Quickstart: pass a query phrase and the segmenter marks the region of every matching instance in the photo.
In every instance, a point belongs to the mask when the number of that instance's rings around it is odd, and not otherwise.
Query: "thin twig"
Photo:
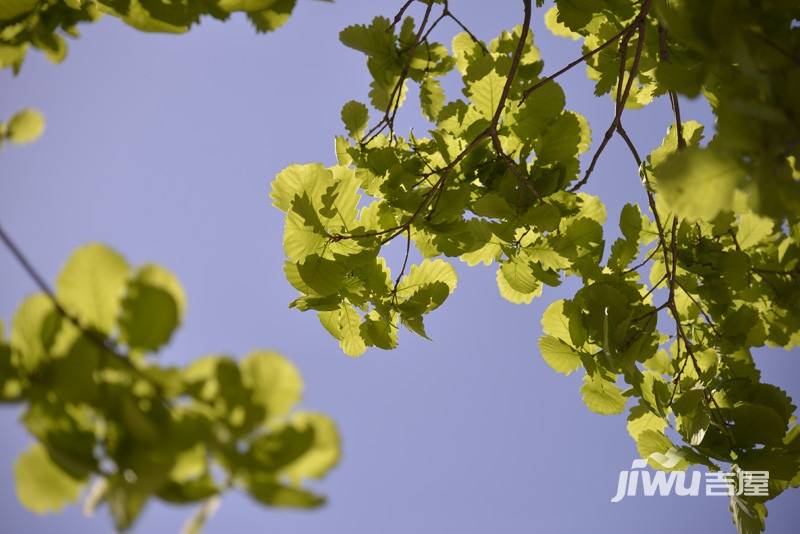
[[[617,41],[624,35],[631,30],[634,24],[631,24],[602,44],[579,57],[554,73],[539,81],[524,91],[520,100],[524,102],[530,94],[549,82],[554,80],[570,70],[584,61],[590,58]]]
[[[657,253],[659,249],[658,247],[654,247],[650,252],[641,262],[630,268],[622,272],[622,276],[636,271],[648,263]]]
[[[619,64],[620,70],[617,81],[617,93],[615,101],[615,111],[614,116],[598,148],[595,152],[584,175],[569,191],[574,193],[587,183],[594,170],[599,159],[613,135],[621,129],[621,118],[631,91],[633,82],[638,73],[638,69],[643,51],[646,23],[646,16],[650,6],[651,0],[644,0],[639,14],[633,22],[621,34],[622,40],[620,44],[620,59]],[[628,46],[633,33],[638,31],[638,39],[633,61],[626,81],[623,85]]]
[[[356,234],[338,234],[329,236],[332,241],[339,241],[347,239],[361,239],[381,237],[381,245],[385,244],[404,232],[414,223],[424,210],[442,194],[448,177],[459,163],[485,140],[490,139],[496,147],[499,143],[498,125],[507,101],[511,87],[519,67],[529,31],[532,11],[532,0],[523,0],[524,10],[524,18],[520,38],[513,55],[508,75],[502,90],[501,95],[489,126],[482,131],[449,163],[444,167],[434,172],[425,173],[421,176],[422,180],[436,174],[440,177],[423,197],[421,203],[405,222],[386,229]],[[428,219],[433,215],[433,209],[428,214]]]
[[[409,258],[410,252],[411,234],[411,230],[409,226],[406,230],[406,234],[407,238],[404,258],[401,270],[397,276],[393,288],[392,293],[396,295],[398,286],[405,272]]]

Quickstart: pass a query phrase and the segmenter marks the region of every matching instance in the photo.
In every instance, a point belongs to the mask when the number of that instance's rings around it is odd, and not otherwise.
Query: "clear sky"
[[[85,29],[62,65],[55,66],[33,53],[18,77],[0,73],[0,117],[32,105],[45,112],[49,126],[42,140],[26,148],[6,147],[0,154],[0,219],[51,281],[73,248],[92,240],[107,242],[135,263],[153,260],[175,271],[189,294],[189,312],[183,328],[160,357],[169,362],[186,362],[205,353],[225,351],[238,356],[253,348],[274,348],[289,356],[301,370],[307,385],[304,407],[328,412],[338,421],[343,438],[343,462],[317,487],[331,498],[327,507],[312,513],[268,510],[231,493],[206,529],[210,533],[478,533],[495,532],[612,533],[734,532],[725,497],[630,498],[611,504],[619,471],[628,468],[638,453],[625,430],[625,416],[604,417],[587,411],[579,396],[580,373],[566,378],[549,369],[537,353],[540,314],[552,299],[571,296],[575,282],[549,289],[530,306],[514,306],[497,295],[493,269],[457,267],[461,278],[454,296],[427,321],[433,342],[402,334],[400,348],[391,352],[371,351],[358,360],[345,357],[314,316],[286,308],[294,293],[282,275],[282,214],[269,205],[270,179],[288,163],[317,161],[334,163],[333,136],[342,132],[338,110],[350,98],[366,99],[368,80],[363,56],[339,44],[337,34],[345,25],[395,13],[400,0],[339,0],[334,4],[302,0],[290,22],[276,34],[256,35],[242,17],[225,24],[209,21],[183,36],[144,35],[109,19]],[[31,441],[17,421],[19,409],[5,406],[0,411],[0,531],[4,533],[87,533],[111,531],[108,516],[84,519],[75,507],[59,516],[36,516],[20,507],[14,494],[12,463]],[[614,140],[586,190],[604,196],[609,212],[608,236],[614,236],[620,208],[626,202],[644,200],[629,154]],[[485,41],[521,21],[521,1],[451,0],[452,9]],[[611,101],[594,97],[582,67],[562,79],[569,105],[589,118],[597,141],[612,115]],[[626,125],[645,153],[658,144],[670,121],[669,103],[664,99],[642,112],[626,112]],[[800,398],[800,353],[762,350],[758,361],[766,379]],[[33,286],[6,251],[0,249],[0,316],[6,321]],[[786,493],[769,505],[768,533],[797,533],[800,516],[800,489]],[[175,533],[191,510],[152,503],[134,529],[138,533]],[[550,73],[578,54],[577,44],[548,35],[538,10],[533,32]],[[683,115],[711,124],[711,117],[702,102],[686,102]],[[403,113],[404,125],[422,127],[419,121]],[[457,30],[449,25],[446,40]]]

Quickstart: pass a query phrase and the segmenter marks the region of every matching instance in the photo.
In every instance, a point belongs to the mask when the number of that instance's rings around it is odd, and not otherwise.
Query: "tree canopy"
[[[400,326],[427,338],[424,317],[442,305],[457,285],[456,273],[448,259],[496,267],[498,292],[511,303],[525,304],[572,275],[583,283],[573,298],[552,302],[543,315],[539,352],[550,367],[563,374],[584,370],[581,396],[589,409],[600,414],[620,414],[629,406],[628,429],[641,454],[655,469],[682,470],[694,464],[712,469],[769,470],[771,479],[768,497],[732,497],[730,506],[736,526],[743,534],[763,531],[767,500],[800,483],[800,432],[791,398],[781,389],[762,382],[750,350],[766,345],[792,349],[800,343],[800,127],[800,39],[797,3],[558,0],[543,16],[553,34],[582,41],[583,55],[559,70],[547,69],[529,28],[535,7],[530,0],[522,0],[521,24],[484,43],[464,26],[445,0],[418,3],[418,22],[407,13],[416,3],[405,2],[396,16],[344,28],[341,43],[364,54],[371,79],[368,104],[350,100],[340,110],[346,135],[336,137],[337,166],[293,165],[279,173],[272,184],[272,204],[286,213],[284,240],[286,278],[301,294],[289,306],[313,312],[347,355],[359,356],[369,348],[395,349]],[[582,192],[609,141],[617,135],[632,154],[628,174],[645,189],[648,205],[627,204],[618,216],[621,235],[606,253],[603,226],[607,216],[603,199]],[[594,145],[587,119],[567,108],[557,77],[583,63],[599,97],[608,97],[614,118]],[[623,125],[625,109],[670,104],[675,115],[661,146],[643,155]],[[401,105],[415,105],[431,126],[427,136],[398,134],[395,118]],[[701,124],[681,115],[680,98],[706,98],[717,120],[708,136]],[[380,251],[393,239],[405,240],[405,259],[392,270]],[[463,96],[448,101],[439,80],[454,70],[460,75]],[[445,19],[462,28],[446,45],[437,41]],[[419,102],[406,102],[408,85],[416,84]],[[412,244],[424,259],[420,264],[408,265]]]
[[[734,525],[741,534],[756,534],[766,529],[767,501],[800,484],[800,430],[793,401],[782,389],[763,381],[752,352],[762,345],[794,350],[800,342],[800,6],[795,1],[586,0],[520,1],[520,23],[487,43],[477,38],[445,0],[406,0],[395,14],[348,26],[339,34],[342,44],[364,55],[370,78],[369,102],[347,101],[341,108],[343,131],[335,139],[336,165],[294,164],[273,179],[270,200],[284,215],[285,276],[299,294],[290,307],[314,312],[345,354],[357,357],[371,348],[395,349],[401,327],[427,338],[425,318],[444,304],[459,282],[452,262],[495,267],[498,294],[513,304],[526,304],[571,276],[581,283],[572,297],[551,302],[542,316],[538,353],[560,374],[584,373],[580,396],[591,411],[604,415],[628,413],[628,432],[651,467],[663,470],[770,471],[766,496],[733,495],[729,503]],[[43,291],[23,302],[0,346],[2,400],[25,404],[24,424],[39,442],[17,462],[17,489],[23,504],[36,511],[54,510],[75,499],[90,479],[96,480],[86,506],[107,503],[120,530],[130,525],[148,498],[204,503],[186,529],[198,529],[224,490],[238,486],[266,505],[312,507],[323,500],[300,485],[304,479],[323,476],[338,460],[338,437],[331,421],[320,414],[291,412],[302,388],[298,372],[279,355],[257,351],[238,361],[228,356],[205,356],[184,369],[156,365],[152,357],[170,338],[185,310],[185,297],[174,275],[154,264],[132,269],[121,255],[98,244],[78,249],[51,291],[7,236],[2,236]],[[66,51],[64,37],[105,12],[140,30],[181,33],[206,16],[222,19],[243,11],[259,32],[278,28],[292,12],[294,0],[112,1],[11,0],[0,3],[0,66],[18,70],[30,46],[60,62]],[[621,236],[606,247],[604,198],[583,192],[612,138],[621,141],[631,155],[619,173],[644,192],[646,204],[629,203],[616,215]],[[599,102],[607,102],[613,118],[593,138],[588,120],[569,108],[558,78],[573,68],[585,68]],[[673,117],[660,146],[647,154],[625,128],[626,109],[670,105]],[[553,35],[581,42],[582,54],[566,65],[548,68],[530,30],[533,16],[542,16]],[[35,110],[23,110],[0,126],[0,140],[26,144],[42,133],[44,122]],[[712,132],[680,111],[683,98],[705,98],[716,117]],[[400,106],[414,106],[430,126],[427,134],[401,133]],[[405,252],[399,265],[389,265],[383,248],[397,239]],[[461,95],[449,99],[441,81],[449,75],[460,79]],[[222,483],[210,476],[213,464],[227,474]],[[424,260],[410,265],[412,245]],[[446,34],[444,22],[460,31]]]
[[[22,406],[22,423],[37,442],[15,463],[16,491],[22,505],[37,513],[57,512],[84,496],[83,511],[90,516],[99,506],[107,506],[117,531],[130,529],[150,499],[173,504],[199,504],[182,529],[185,534],[198,534],[226,492],[239,489],[264,506],[309,509],[323,505],[326,498],[304,487],[307,480],[323,478],[340,460],[340,439],[335,423],[323,413],[295,410],[303,395],[303,380],[294,365],[280,354],[257,349],[240,358],[225,354],[204,355],[185,367],[159,364],[156,357],[180,326],[188,301],[175,275],[155,263],[132,267],[121,254],[97,242],[78,249],[68,260],[52,289],[1,226],[0,239],[41,289],[21,303],[7,330],[0,321],[0,402]],[[183,33],[206,15],[225,20],[234,12],[244,12],[259,33],[274,30],[285,22],[295,5],[295,0],[211,0],[196,2],[130,0],[99,2],[76,0],[13,0],[0,2],[0,67],[19,71],[29,47],[44,51],[51,60],[59,63],[67,53],[63,35],[77,37],[77,24],[94,21],[107,13],[142,31]],[[43,115],[33,108],[20,110],[0,125],[0,149],[4,142],[19,145],[34,142],[46,129]]]

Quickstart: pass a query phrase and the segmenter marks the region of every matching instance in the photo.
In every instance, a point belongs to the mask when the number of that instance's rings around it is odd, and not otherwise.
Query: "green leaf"
[[[420,86],[420,103],[423,114],[431,121],[436,121],[444,106],[445,100],[445,94],[440,82],[434,78],[428,75],[423,81]]]
[[[273,31],[284,25],[288,20],[296,4],[296,0],[274,0],[267,9],[247,13],[248,18],[259,33],[264,33]]]
[[[376,80],[370,84],[371,89],[369,93],[370,103],[378,110],[384,112],[388,110],[391,105],[392,109],[401,107],[405,100],[408,90],[408,84],[404,81],[401,85],[398,94],[395,88],[396,83],[393,79],[388,85],[381,84]]]
[[[426,259],[419,264],[411,266],[409,273],[402,278],[397,287],[397,292],[398,298],[405,300],[409,299],[418,291],[428,285],[439,282],[444,284],[448,288],[450,293],[455,290],[457,283],[457,275],[451,264],[441,259],[433,260]]]
[[[275,3],[275,0],[219,0],[219,7],[229,12],[247,11],[259,11],[268,8],[271,4]]]
[[[549,336],[542,336],[539,341],[539,346],[541,354],[546,363],[557,372],[568,375],[581,367],[581,361],[580,356],[574,348],[560,339]]]
[[[34,9],[37,3],[37,0],[3,0],[0,4],[0,21],[4,21],[11,20]]]
[[[195,514],[192,515],[183,526],[179,534],[201,534],[201,533],[207,522],[219,506],[219,499],[216,497],[211,497],[202,504]]]
[[[646,429],[639,433],[636,439],[636,444],[640,457],[648,460],[650,464],[654,469],[665,470],[683,470],[688,467],[688,463],[684,458],[683,452],[676,449],[670,440],[661,430],[652,429]]]
[[[648,159],[653,167],[657,167],[667,159],[667,157],[678,150],[677,129],[673,123],[669,128],[666,136],[659,147],[654,150],[648,157]],[[688,146],[698,146],[703,137],[704,128],[702,124],[696,121],[689,120],[682,123],[682,134]]]
[[[277,476],[281,474],[284,469],[309,451],[313,444],[314,432],[312,427],[296,424],[291,420],[271,425],[270,432],[258,435],[250,440],[249,448],[245,453],[244,462],[237,468],[255,475]]]
[[[60,315],[50,298],[43,294],[35,294],[24,301],[18,309],[12,322],[11,339],[11,346],[19,353],[21,366],[28,370],[32,370],[49,357],[50,350],[53,345],[62,320]]]
[[[712,149],[688,147],[684,150],[672,154],[653,170],[657,180],[657,191],[662,194],[669,206],[678,216],[692,221],[699,220],[711,221],[721,210],[732,208],[733,194],[743,174],[742,170],[730,157],[726,157]]]
[[[473,65],[477,59],[484,58],[485,54],[482,48],[477,44],[467,32],[462,32],[457,34],[452,38],[451,45],[452,52],[455,59],[456,67],[462,76],[467,74],[467,69],[471,62]]]
[[[663,432],[667,425],[667,421],[662,418],[651,411],[647,406],[641,404],[631,408],[627,424],[627,428],[628,432],[633,439],[637,440],[642,433],[646,431],[654,431],[659,433]]]
[[[298,458],[281,471],[297,485],[307,478],[322,479],[340,460],[340,438],[335,423],[329,418],[319,413],[301,412],[292,417],[292,424],[301,428],[307,428],[312,430],[313,438],[309,448]]]
[[[540,284],[533,272],[527,255],[520,253],[507,261],[502,263],[500,269],[502,276],[511,288],[520,293],[525,294],[535,294],[540,288]]]
[[[57,395],[60,401],[69,403],[96,402],[98,398],[98,380],[96,374],[99,370],[99,363],[103,355],[98,346],[97,342],[86,337],[75,333],[75,328],[68,323],[62,326],[58,341],[58,346],[54,347],[53,353],[58,353],[58,357],[48,359],[42,369],[43,380],[50,391]],[[74,342],[65,348],[67,338],[74,338]]]
[[[25,392],[25,386],[20,371],[17,367],[17,363],[12,360],[12,353],[11,349],[2,339],[2,324],[0,321],[0,402],[17,401]]]
[[[570,333],[570,320],[564,312],[564,305],[565,301],[562,298],[551,303],[545,310],[541,318],[541,324],[544,334],[561,340],[568,344],[572,344],[572,339]]]
[[[675,91],[690,98],[694,98],[700,93],[707,74],[705,66],[701,63],[680,62],[682,63],[660,62],[657,67],[656,73],[656,77],[661,86],[669,90]]]
[[[21,144],[25,144],[30,143],[36,140],[43,134],[45,127],[45,121],[43,116],[38,110],[32,109],[24,109],[13,115],[6,125],[6,130],[5,135],[12,143]]]
[[[638,245],[634,242],[620,239],[615,241],[612,246],[611,255],[608,261],[608,265],[616,272],[622,272],[638,254]]]
[[[294,164],[285,168],[277,175],[272,183],[270,196],[274,206],[285,212],[289,210],[296,197],[305,192],[313,196],[321,195],[323,190],[332,182],[331,172],[320,164],[310,164],[304,165]]]
[[[581,393],[585,404],[593,412],[604,415],[611,415],[621,413],[624,411],[626,401],[620,390],[614,383],[604,379],[599,376],[591,376],[587,374],[584,378],[583,385],[581,388]]]
[[[141,489],[122,480],[116,479],[110,485],[106,496],[106,500],[117,531],[123,531],[128,529],[135,521],[139,516],[145,505],[148,499],[149,495],[143,488]]]
[[[284,232],[284,250],[288,259],[293,262],[302,262],[308,257],[314,255],[320,256],[325,254],[330,239],[325,235],[326,231],[322,223],[319,219],[312,202],[306,193],[302,196],[298,196],[291,206]]]
[[[535,91],[518,110],[515,116],[515,123],[512,127],[516,135],[526,142],[531,142],[540,136],[556,119],[563,111],[566,101],[564,93],[560,86],[554,82],[548,82]]]
[[[386,350],[396,348],[398,340],[397,329],[393,321],[383,318],[374,310],[364,318],[360,328],[360,333],[365,342],[369,346],[374,346]]]
[[[487,120],[491,120],[499,104],[502,92],[506,79],[500,76],[493,70],[479,80],[473,83],[469,88],[469,94],[473,106],[480,115]]]
[[[517,304],[530,304],[533,298],[541,294],[542,287],[536,280],[533,275],[532,269],[526,265],[519,267],[505,262],[496,272],[496,280],[499,292],[502,297],[512,303]],[[516,288],[533,288],[529,291],[523,291]],[[510,282],[509,277],[514,278],[514,285]]]
[[[321,296],[331,295],[339,292],[345,282],[347,272],[344,266],[335,261],[322,258],[318,255],[312,254],[305,258],[302,262],[297,264],[288,262],[285,264],[284,271],[289,281],[296,289],[310,295]]]
[[[182,10],[180,4],[173,6],[178,8],[176,13],[170,13],[170,8],[164,12],[159,9],[159,0],[131,0],[125,4],[126,9],[122,12],[110,9],[103,10],[120,17],[127,24],[143,32],[184,33],[195,20]]]
[[[582,136],[581,124],[578,115],[571,112],[565,112],[558,116],[555,120],[543,134],[534,140],[534,144],[538,163],[542,164],[563,162],[577,156],[581,152]]]
[[[621,211],[619,224],[622,232],[626,239],[630,241],[637,242],[642,230],[642,215],[638,206],[631,204],[626,204]]]
[[[76,249],[61,272],[56,282],[56,295],[60,302],[67,310],[76,315],[84,325],[95,328],[107,334],[112,332],[121,308],[122,299],[127,283],[129,267],[125,259],[113,250],[101,244],[90,244]]]
[[[341,118],[350,137],[356,140],[360,140],[368,123],[369,115],[367,107],[359,101],[351,100],[344,105],[341,111]]]
[[[392,58],[395,53],[395,37],[390,31],[390,24],[389,20],[383,17],[375,17],[370,26],[362,25],[355,25],[349,26],[340,32],[339,39],[344,45],[364,53],[371,57],[386,59]]]
[[[302,378],[294,365],[285,358],[277,353],[266,351],[254,351],[247,354],[241,362],[242,380],[253,392],[253,400],[265,408],[270,419],[280,418],[288,414],[295,405],[301,401],[303,386]]]
[[[748,212],[743,214],[739,218],[738,225],[736,231],[737,242],[742,249],[746,250],[759,244],[770,236],[773,231],[773,220]]]
[[[556,36],[568,38],[572,40],[578,40],[582,38],[581,35],[571,30],[566,25],[559,21],[559,15],[558,6],[553,5],[546,13],[544,18],[546,27]]]
[[[132,348],[155,352],[169,341],[185,315],[186,297],[180,284],[173,274],[161,267],[153,264],[149,264],[138,269],[128,284],[124,299],[119,320],[120,340]]]
[[[651,454],[655,452],[660,453],[664,453],[672,447],[672,443],[663,432],[653,429],[647,429],[639,434],[637,441],[637,448],[641,458],[645,459],[649,458]]]
[[[292,487],[281,483],[273,479],[253,477],[248,477],[246,481],[246,490],[254,499],[262,504],[278,508],[317,508],[325,503],[325,498],[304,489]]]
[[[731,408],[729,414],[733,422],[732,433],[738,445],[743,446],[752,446],[756,444],[775,445],[781,443],[787,430],[786,422],[775,410],[770,407],[759,404],[749,403],[741,403]]]
[[[340,346],[344,353],[350,356],[359,356],[366,351],[366,345],[361,335],[360,331],[361,317],[357,310],[349,303],[345,302],[340,308],[338,318],[338,326],[340,334]]]
[[[603,8],[603,3],[599,0],[557,0],[556,4],[559,10],[557,19],[570,29],[574,31],[579,31],[592,20],[594,13],[598,12]]]
[[[0,69],[12,68],[14,74],[18,73],[24,60],[27,47],[26,43],[20,46],[9,46],[0,44]]]
[[[84,485],[83,481],[75,480],[63,471],[52,461],[45,448],[39,444],[35,444],[18,458],[14,468],[17,495],[21,503],[30,510],[40,514],[60,511],[66,506],[77,501]]]
[[[350,165],[353,160],[351,155],[347,152],[350,146],[345,136],[336,136],[335,141],[335,150],[338,164],[344,166]]]
[[[735,495],[731,497],[729,507],[732,513],[733,522],[739,534],[759,534],[765,530],[765,521],[767,514],[767,510],[763,503],[757,502],[751,497]]]

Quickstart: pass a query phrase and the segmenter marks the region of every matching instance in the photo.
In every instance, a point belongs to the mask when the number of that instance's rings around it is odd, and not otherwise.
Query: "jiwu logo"
[[[680,471],[667,472],[663,471],[652,472],[644,469],[647,465],[647,461],[643,459],[637,459],[632,462],[631,471],[620,471],[616,493],[610,501],[615,503],[620,501],[626,496],[636,496],[639,484],[641,478],[642,495],[647,496],[667,496],[673,493],[679,496],[698,496],[700,491],[701,473],[692,471],[690,485],[686,487],[686,472]]]

